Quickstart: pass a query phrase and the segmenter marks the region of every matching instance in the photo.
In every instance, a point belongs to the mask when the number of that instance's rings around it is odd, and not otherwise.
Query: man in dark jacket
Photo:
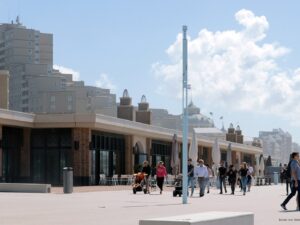
[[[189,159],[188,162],[188,184],[191,188],[191,196],[193,195],[194,191],[194,185],[195,187],[194,178],[194,165],[192,163],[192,159]]]
[[[236,182],[237,178],[237,172],[233,165],[230,165],[229,170],[227,173],[229,184],[230,182],[231,190],[231,194],[234,195]]]
[[[222,185],[224,186],[225,193],[227,193],[226,184],[226,174],[227,170],[225,166],[224,167],[224,163],[225,162],[221,161],[221,164],[218,170],[219,172],[220,189],[220,194],[223,194],[223,190]]]

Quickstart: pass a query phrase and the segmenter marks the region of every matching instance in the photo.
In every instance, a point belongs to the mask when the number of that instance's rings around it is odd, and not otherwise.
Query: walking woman
[[[208,193],[210,193],[211,180],[213,179],[213,171],[209,166],[207,163],[206,165],[208,172],[208,177],[206,178],[207,192]]]
[[[231,188],[231,194],[234,195],[235,189],[237,178],[237,172],[233,165],[230,165],[229,170],[227,173],[228,177],[228,180],[230,184]]]
[[[163,189],[164,179],[167,175],[166,169],[163,162],[161,160],[158,164],[156,171],[157,180],[157,184],[160,189],[160,194],[162,194]]]
[[[242,167],[239,172],[242,185],[243,195],[247,194],[246,193],[246,190],[248,178],[247,179],[248,172],[247,163],[245,162],[243,162]]]

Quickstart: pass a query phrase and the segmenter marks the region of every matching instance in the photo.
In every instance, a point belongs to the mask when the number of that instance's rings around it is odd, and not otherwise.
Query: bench
[[[175,225],[232,225],[254,225],[254,214],[250,212],[221,212],[214,211],[210,212],[200,213],[194,214],[190,214],[170,217],[151,219],[140,220],[139,225]]]
[[[51,185],[49,184],[41,184],[23,183],[0,183],[0,192],[15,192],[34,193],[50,193],[51,191]]]

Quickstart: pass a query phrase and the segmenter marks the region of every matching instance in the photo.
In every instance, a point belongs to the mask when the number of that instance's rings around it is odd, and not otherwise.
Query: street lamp
[[[187,60],[188,62],[187,45],[187,38],[186,36],[187,26],[183,26],[183,51],[182,55],[183,59],[183,65],[182,63],[183,69],[183,73],[182,94],[182,99],[183,121],[183,137],[182,143],[183,141],[182,156],[182,187],[182,202],[183,204],[187,204],[187,191],[188,186],[187,181],[187,159],[188,161],[187,154],[188,144],[187,140],[188,132],[188,88],[189,90],[190,86],[188,83],[188,76],[187,69],[188,65]]]

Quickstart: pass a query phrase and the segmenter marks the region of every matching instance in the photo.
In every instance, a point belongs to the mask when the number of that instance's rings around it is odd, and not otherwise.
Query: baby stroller
[[[150,180],[149,186],[151,190],[151,192],[156,191],[156,185],[157,187],[156,178],[155,177],[151,177]]]
[[[174,187],[175,189],[173,192],[173,197],[176,197],[178,194],[180,198],[182,194],[182,175],[178,175],[175,179]]]
[[[140,172],[136,174],[134,174],[134,182],[132,186],[133,194],[136,194],[136,192],[140,192],[143,191],[145,195],[146,193],[147,195],[147,190],[145,186],[146,186],[145,183],[146,175],[144,173]]]

